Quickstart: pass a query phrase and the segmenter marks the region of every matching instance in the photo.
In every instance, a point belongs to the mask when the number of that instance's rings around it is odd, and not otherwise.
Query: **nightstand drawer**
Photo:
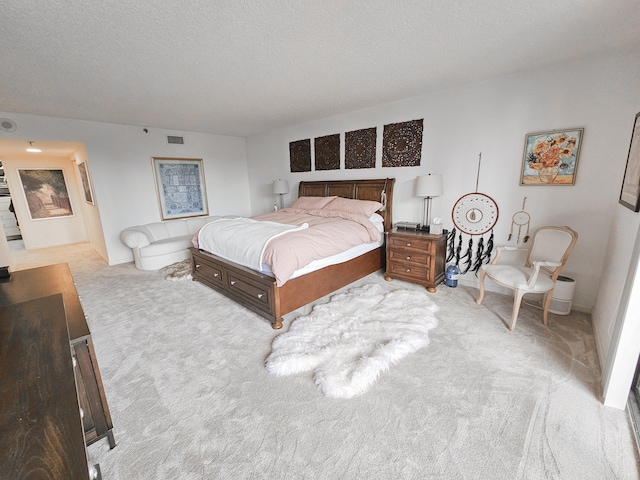
[[[426,265],[431,257],[431,256],[422,251],[415,250],[403,248],[404,249],[395,248],[397,249],[389,249],[389,260],[392,262],[403,262],[420,265]]]
[[[431,255],[435,253],[434,242],[426,238],[422,238],[417,236],[410,237],[396,236],[389,236],[389,249],[415,249]]]
[[[429,270],[428,266],[402,262],[389,262],[387,269],[387,273],[399,277],[397,278],[404,277],[408,279],[422,280],[426,280],[429,274]]]

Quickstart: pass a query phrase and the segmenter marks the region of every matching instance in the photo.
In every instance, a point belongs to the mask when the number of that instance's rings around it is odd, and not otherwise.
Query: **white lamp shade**
[[[273,193],[276,194],[285,194],[289,192],[289,186],[287,181],[280,179],[273,182]]]
[[[439,196],[443,194],[443,180],[442,175],[428,175],[424,176],[420,176],[416,178],[416,191],[415,189],[416,196],[423,197],[434,197]]]

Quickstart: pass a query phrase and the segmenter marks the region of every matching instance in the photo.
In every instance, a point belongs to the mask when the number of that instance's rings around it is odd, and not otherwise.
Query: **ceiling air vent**
[[[7,132],[12,132],[16,130],[17,126],[14,121],[11,120],[6,118],[1,118],[0,121],[0,130]]]
[[[184,143],[184,137],[180,136],[174,136],[168,135],[167,138],[169,144],[176,144],[183,145]]]

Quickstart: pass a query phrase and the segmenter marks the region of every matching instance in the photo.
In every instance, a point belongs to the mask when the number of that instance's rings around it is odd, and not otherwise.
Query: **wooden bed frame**
[[[255,271],[204,251],[191,248],[193,267],[193,280],[199,281],[221,293],[269,320],[274,329],[282,328],[283,315],[297,309],[382,268],[385,264],[385,245],[346,262],[330,266],[290,280],[278,288],[274,277]],[[392,228],[393,189],[395,178],[371,180],[351,180],[300,182],[297,196],[337,196],[355,199],[380,201],[382,192],[386,194],[386,210],[379,212],[384,218],[385,232]]]

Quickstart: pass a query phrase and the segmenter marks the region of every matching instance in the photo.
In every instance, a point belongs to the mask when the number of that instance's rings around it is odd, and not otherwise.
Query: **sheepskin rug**
[[[328,303],[316,305],[309,315],[298,317],[292,322],[288,331],[276,336],[272,344],[272,351],[266,359],[266,368],[272,374],[279,376],[291,375],[311,371],[316,384],[326,396],[337,398],[348,398],[364,393],[376,382],[380,375],[403,358],[429,344],[429,331],[437,326],[438,322],[434,314],[438,309],[430,299],[426,291],[401,289],[390,291],[379,285],[369,284],[332,296]]]
[[[191,259],[187,259],[167,266],[160,269],[160,273],[165,275],[165,279],[171,281],[181,281],[188,280],[192,279],[192,263]]]

